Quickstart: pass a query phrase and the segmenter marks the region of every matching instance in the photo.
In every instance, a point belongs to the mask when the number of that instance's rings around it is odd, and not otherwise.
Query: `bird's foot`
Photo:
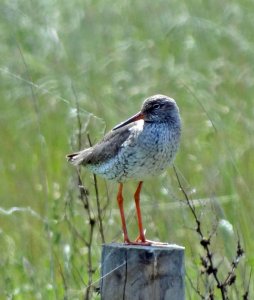
[[[149,240],[145,238],[146,239],[143,239],[139,236],[138,236],[135,241],[135,242],[139,244],[142,243],[146,243],[146,245],[160,246],[164,246],[168,245],[168,243],[156,241]]]
[[[127,245],[132,245],[149,246],[166,246],[169,244],[167,243],[156,241],[154,241],[146,239],[145,234],[145,233],[140,235],[134,240],[136,241],[130,241],[128,236],[126,235],[124,239],[124,243]]]
[[[128,237],[127,239],[125,236],[124,242],[125,244],[130,245],[134,245],[149,246],[151,245],[151,242],[146,240],[145,236],[140,237],[140,236],[134,241],[130,241]]]
[[[130,242],[132,241],[125,242],[127,241],[123,242],[127,245],[132,245],[147,246],[151,246],[151,243],[149,241],[145,240],[146,241],[136,241]]]

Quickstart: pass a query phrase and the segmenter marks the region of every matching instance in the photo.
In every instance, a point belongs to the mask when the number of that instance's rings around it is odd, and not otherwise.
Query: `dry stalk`
[[[228,291],[230,287],[235,283],[236,277],[236,270],[240,260],[244,254],[244,251],[241,245],[239,237],[238,236],[237,247],[235,257],[231,263],[231,267],[224,279],[221,279],[218,273],[219,268],[223,268],[223,264],[216,266],[214,260],[215,253],[213,253],[211,248],[212,239],[216,232],[216,228],[207,238],[205,235],[202,226],[201,221],[196,211],[196,209],[184,188],[182,184],[176,169],[174,166],[174,169],[179,187],[183,194],[189,208],[194,218],[196,225],[195,231],[196,231],[199,237],[201,246],[204,250],[204,254],[201,254],[200,257],[202,267],[201,276],[207,276],[207,278],[212,276],[216,284],[209,287],[208,293],[208,297],[202,294],[198,286],[194,289],[201,299],[215,299],[215,289],[218,289],[220,292],[222,300],[229,300]],[[243,299],[248,299],[248,291],[244,295]],[[194,287],[194,286],[191,282],[191,286]]]

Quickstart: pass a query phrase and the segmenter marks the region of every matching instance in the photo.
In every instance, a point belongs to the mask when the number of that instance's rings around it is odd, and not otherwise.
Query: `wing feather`
[[[78,152],[67,155],[67,158],[69,162],[76,166],[81,165],[93,164],[94,165],[99,164],[114,157],[118,153],[121,148],[122,144],[126,141],[131,133],[129,129],[134,125],[130,124],[115,130],[111,131],[105,135],[103,139],[92,147]]]

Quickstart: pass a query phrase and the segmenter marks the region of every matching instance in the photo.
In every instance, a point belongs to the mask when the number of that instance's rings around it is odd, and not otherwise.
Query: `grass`
[[[184,185],[193,199],[209,199],[198,206],[205,229],[209,232],[218,221],[220,225],[213,244],[219,260],[229,265],[235,251],[238,234],[245,249],[245,258],[238,267],[237,289],[232,289],[231,299],[240,299],[248,282],[250,268],[254,267],[253,214],[254,209],[253,194],[254,165],[253,152],[253,131],[254,123],[253,99],[254,89],[253,18],[254,6],[251,0],[226,2],[174,1],[119,2],[109,1],[21,1],[15,2],[1,1],[0,8],[1,19],[0,26],[1,43],[0,48],[0,128],[0,176],[1,180],[0,199],[0,266],[0,299],[81,299],[88,281],[86,260],[87,250],[83,242],[74,235],[66,219],[85,237],[89,235],[86,214],[79,199],[75,180],[75,170],[66,163],[65,154],[79,148],[76,136],[78,128],[75,110],[78,100],[82,125],[82,147],[88,146],[87,131],[94,143],[108,130],[120,121],[136,112],[144,98],[156,93],[166,94],[176,99],[179,105],[184,125],[181,147],[175,163],[184,178]],[[190,212],[182,203],[183,196],[179,190],[173,170],[169,170],[166,174],[144,185],[142,203],[144,219],[149,237],[172,242],[186,246],[186,272],[195,284],[198,276],[200,245],[194,229],[195,223]],[[122,239],[119,227],[120,222],[115,199],[117,186],[98,179],[101,202],[105,204],[109,194],[110,204],[103,217],[107,242]],[[130,197],[136,187],[131,182],[125,189],[126,209],[129,214],[128,225],[132,237],[136,236],[136,222],[133,216],[133,202]],[[92,279],[99,284],[99,262],[101,242],[97,225],[93,246],[92,256],[95,273]],[[96,212],[95,195],[92,175],[83,170],[82,177],[90,193],[92,209]],[[199,299],[186,279],[187,299]]]

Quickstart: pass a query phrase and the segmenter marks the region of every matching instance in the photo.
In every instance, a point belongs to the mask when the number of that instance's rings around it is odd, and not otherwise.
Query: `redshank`
[[[150,241],[146,239],[143,227],[140,206],[140,193],[144,179],[160,175],[172,163],[178,149],[181,132],[181,121],[178,107],[174,99],[168,97],[163,95],[155,95],[146,99],[143,104],[140,112],[116,126],[99,142],[92,147],[82,150],[82,151],[67,155],[68,161],[76,166],[82,165],[86,167],[95,174],[110,180],[118,181],[119,185],[117,200],[120,212],[123,232],[124,236],[124,242],[128,244],[133,244],[150,245]],[[137,189],[134,195],[139,232],[139,235],[135,242],[131,242],[128,236],[123,205],[123,183],[128,180],[135,180],[139,182]]]

